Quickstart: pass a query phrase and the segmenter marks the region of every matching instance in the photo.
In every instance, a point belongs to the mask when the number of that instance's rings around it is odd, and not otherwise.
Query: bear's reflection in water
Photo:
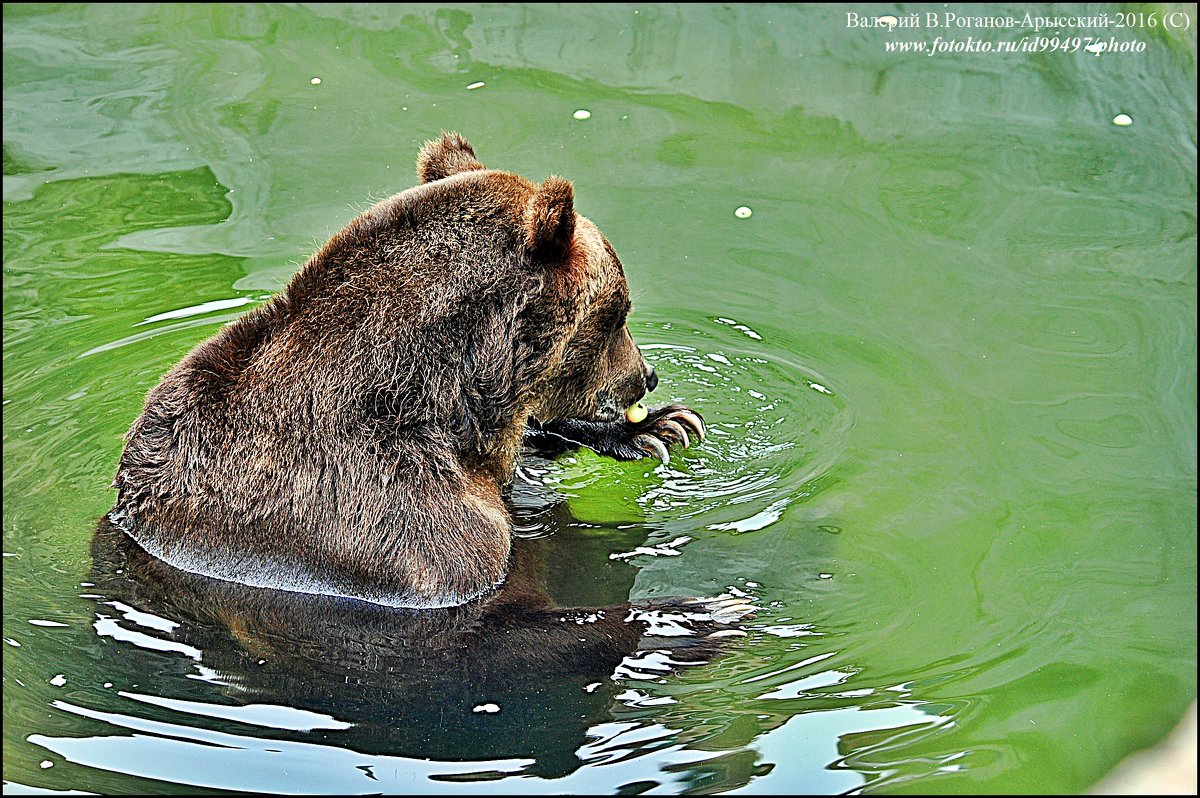
[[[330,742],[353,750],[446,761],[535,759],[526,772],[547,776],[567,774],[581,765],[576,755],[588,728],[607,719],[618,685],[610,677],[626,657],[642,653],[683,666],[709,660],[751,607],[736,599],[627,601],[637,569],[608,555],[644,543],[645,529],[581,530],[562,501],[542,510],[545,525],[556,533],[538,539],[515,539],[509,576],[497,591],[460,607],[426,610],[393,609],[356,600],[248,587],[180,571],[150,556],[105,518],[98,526],[92,544],[94,590],[106,616],[116,602],[179,624],[164,636],[201,652],[201,665],[215,672],[225,694],[217,702],[274,704],[322,713],[354,726],[331,734]],[[196,700],[196,689],[178,696],[152,673],[136,674],[143,684],[166,688],[167,697]]]

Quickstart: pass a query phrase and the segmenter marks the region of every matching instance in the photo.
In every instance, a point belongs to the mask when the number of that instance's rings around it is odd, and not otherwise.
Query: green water
[[[4,7],[4,732],[5,789],[188,792],[196,789],[355,792],[1065,792],[1085,789],[1126,754],[1161,738],[1196,694],[1196,30],[1111,30],[1143,53],[886,54],[884,38],[931,39],[934,33],[847,30],[846,9],[754,6],[452,7],[157,7],[116,6]],[[594,696],[549,690],[539,727],[520,712],[521,691],[450,753],[423,746],[460,706],[388,725],[386,707],[364,708],[350,689],[371,667],[319,684],[320,708],[256,687],[257,661],[201,645],[207,633],[160,606],[130,606],[92,586],[91,532],[116,497],[109,487],[125,432],[149,387],[195,344],[278,289],[319,243],[372,201],[411,186],[417,146],[443,128],[464,132],[486,164],[537,178],[556,172],[574,181],[578,209],[601,226],[622,258],[634,293],[633,332],[664,380],[658,393],[700,408],[712,426],[711,440],[662,466],[611,463],[586,453],[528,467],[518,523],[528,545],[555,552],[549,576],[564,603],[609,602],[654,595],[713,595],[732,587],[753,596],[760,611],[722,659],[670,675],[620,671]],[[1021,34],[991,30],[976,38],[1014,41]]]

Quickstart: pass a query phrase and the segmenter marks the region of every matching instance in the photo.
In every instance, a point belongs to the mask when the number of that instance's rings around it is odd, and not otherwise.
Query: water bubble
[[[310,81],[311,86],[312,85],[319,85],[323,82],[322,81],[319,77],[313,77]]]
[[[746,206],[739,206],[734,212],[735,217],[742,219],[749,218],[752,214],[752,209]]]
[[[1132,118],[1127,114],[1121,113],[1114,117],[1112,121],[1113,124],[1119,126],[1130,126],[1133,122]]]
[[[466,90],[472,90],[484,87],[486,83],[482,81],[478,81],[468,85]]]
[[[585,109],[579,109],[574,112],[573,117],[577,120],[588,120],[591,116],[591,112]]]
[[[491,703],[485,703],[474,707],[472,711],[478,713],[494,714],[499,712],[500,708],[497,704]]]

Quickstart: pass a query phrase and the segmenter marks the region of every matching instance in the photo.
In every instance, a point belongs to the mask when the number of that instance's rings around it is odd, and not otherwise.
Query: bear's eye
[[[624,329],[631,306],[627,301],[622,304],[610,304],[595,315],[595,322],[599,329],[615,335]]]
[[[628,329],[628,310],[624,310],[618,314],[616,324],[614,331],[619,334],[623,333],[631,336]]]
[[[620,311],[617,318],[617,324],[623,329],[627,324],[629,315],[633,307],[627,303]]]

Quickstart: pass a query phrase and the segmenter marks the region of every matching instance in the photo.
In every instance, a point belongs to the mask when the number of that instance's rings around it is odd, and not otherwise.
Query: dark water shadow
[[[128,647],[105,636],[99,652],[115,660],[105,667],[170,698],[220,704],[268,704],[320,713],[337,720],[337,730],[319,732],[324,742],[363,753],[384,753],[442,761],[535,760],[521,772],[544,777],[564,776],[582,765],[576,754],[592,726],[607,719],[620,685],[609,677],[629,655],[650,655],[672,667],[708,661],[727,637],[708,638],[710,633],[729,630],[740,610],[713,612],[714,606],[680,598],[629,603],[636,569],[608,558],[616,537],[636,545],[645,541],[646,529],[607,530],[603,537],[580,528],[563,501],[540,510],[541,520],[556,533],[535,539],[515,538],[508,579],[495,592],[463,606],[421,611],[390,608],[350,599],[254,588],[183,572],[155,559],[104,518],[99,522],[92,541],[92,594],[102,619],[121,614],[135,622],[146,613],[159,641],[191,651],[207,677],[162,681],[161,657],[128,657]]]

